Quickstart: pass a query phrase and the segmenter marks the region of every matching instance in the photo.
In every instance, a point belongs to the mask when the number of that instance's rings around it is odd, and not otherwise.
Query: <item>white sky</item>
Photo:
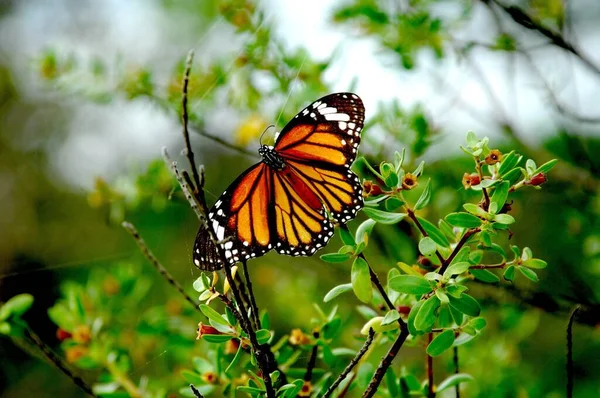
[[[483,135],[495,135],[492,125],[473,118],[455,103],[460,101],[488,116],[494,116],[496,111],[469,64],[449,57],[441,63],[425,51],[418,59],[419,68],[408,73],[397,66],[397,58],[387,55],[370,39],[357,39],[350,28],[343,29],[329,22],[330,9],[339,2],[330,0],[279,1],[265,0],[263,6],[277,26],[276,32],[291,47],[306,47],[314,57],[325,58],[340,46],[339,57],[327,75],[336,90],[345,90],[352,79],[358,77],[357,93],[364,99],[368,118],[378,102],[397,98],[404,106],[422,102],[443,133],[436,146],[456,148],[468,129]],[[85,6],[69,0],[35,1],[16,3],[16,11],[0,24],[0,52],[13,67],[17,82],[26,95],[59,101],[61,97],[41,93],[34,80],[36,74],[31,70],[32,60],[46,48],[78,53],[83,57],[97,55],[110,61],[121,54],[128,64],[154,64],[159,77],[168,75],[174,62],[185,54],[189,48],[198,45],[208,54],[232,51],[220,43],[210,41],[211,33],[194,35],[194,27],[189,16],[163,12],[153,1],[143,0],[90,2]],[[74,105],[74,114],[64,141],[53,144],[54,168],[74,186],[91,188],[95,176],[110,177],[133,165],[138,165],[157,157],[162,146],[180,148],[179,121],[152,106],[139,101],[133,102],[118,101],[108,106],[86,104],[75,106],[80,100],[66,100]],[[540,136],[554,131],[558,119],[552,112],[540,82],[517,61],[514,71],[508,70],[504,54],[496,55],[477,50],[474,54],[479,68],[498,96],[506,113],[514,120],[523,141],[538,145]],[[561,100],[588,115],[600,115],[599,102],[600,80],[571,58],[556,50],[537,51],[538,67],[546,73],[551,84],[559,89]],[[588,55],[600,61],[600,50],[600,40],[598,29],[589,30],[590,23],[576,28],[578,42]],[[485,41],[495,33],[487,28],[492,25],[484,9],[476,7],[476,22],[464,29],[463,36]],[[236,117],[225,112],[212,121],[225,136],[236,127]],[[48,114],[33,114],[28,124],[33,131],[48,119]],[[437,9],[443,14],[455,12],[450,5]],[[34,146],[36,141],[22,139],[21,145]],[[581,131],[596,135],[598,131],[587,127]],[[580,3],[580,7],[594,7],[589,1]]]

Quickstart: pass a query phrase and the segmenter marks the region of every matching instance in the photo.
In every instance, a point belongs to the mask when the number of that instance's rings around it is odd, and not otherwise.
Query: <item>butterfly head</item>
[[[261,145],[258,151],[260,155],[263,159],[263,162],[270,167],[276,170],[282,170],[285,166],[285,162],[281,156],[277,153],[274,147],[266,145]]]

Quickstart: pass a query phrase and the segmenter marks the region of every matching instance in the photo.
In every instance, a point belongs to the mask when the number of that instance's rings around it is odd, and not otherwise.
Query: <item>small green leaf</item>
[[[328,253],[320,256],[321,260],[331,263],[339,263],[344,262],[351,258],[352,257],[351,253]]]
[[[477,300],[465,293],[463,293],[459,299],[453,296],[448,296],[450,301],[450,306],[466,315],[471,316],[479,316],[480,312],[480,306]]]
[[[383,163],[380,168],[385,184],[388,188],[393,188],[397,187],[399,180],[398,175],[395,170],[392,164],[388,163]]]
[[[535,175],[539,173],[543,173],[546,174],[558,163],[558,159],[554,159],[545,163],[536,169],[532,174]]]
[[[429,255],[435,253],[437,249],[436,243],[429,237],[423,237],[419,242],[418,247],[420,252],[424,255]]]
[[[353,290],[356,296],[360,301],[364,303],[368,303],[371,301],[373,294],[371,285],[369,267],[366,261],[362,257],[357,257],[354,261],[352,266],[351,273],[351,279]]]
[[[199,307],[202,313],[210,320],[217,324],[225,326],[231,326],[220,314],[209,306],[205,304],[201,304]]]
[[[515,221],[514,217],[508,214],[496,214],[494,217],[494,221],[499,223],[502,224],[509,225],[514,223]]]
[[[423,334],[423,332],[419,331],[415,326],[415,319],[418,313],[424,302],[424,301],[420,300],[415,303],[411,309],[407,320],[407,324],[409,331],[412,336],[417,336]]]
[[[433,224],[427,220],[419,217],[417,217],[420,223],[431,239],[437,244],[443,247],[449,247],[450,245],[448,240],[442,232]]]
[[[230,340],[234,337],[233,335],[225,334],[216,335],[204,334],[203,336],[202,334],[202,339],[210,343],[222,343]]]
[[[482,223],[481,219],[471,214],[462,212],[458,212],[456,213],[451,213],[446,216],[445,219],[449,224],[457,227],[468,228],[475,228],[479,227]]]
[[[435,312],[439,307],[441,303],[437,296],[433,295],[426,300],[420,308],[414,320],[415,324],[415,329],[423,331],[428,331],[434,324],[436,320],[436,316]]]
[[[357,163],[360,162],[362,162],[366,167],[368,169],[376,176],[382,180],[383,180],[383,176],[373,168],[365,158],[361,156],[361,157],[357,159]]]
[[[515,266],[513,265],[509,265],[505,270],[503,276],[505,280],[509,281],[513,281],[514,280],[515,270]]]
[[[405,204],[406,203],[396,197],[390,197],[385,201],[384,205],[386,210],[390,212],[394,212]]]
[[[0,334],[9,335],[11,335],[11,324],[7,322],[0,322]]]
[[[532,159],[527,159],[525,167],[527,172],[530,176],[534,174],[534,173],[537,168],[535,161]]]
[[[546,268],[547,264],[548,263],[543,260],[534,258],[531,258],[527,260],[522,262],[522,264],[524,267],[536,269],[541,269]]]
[[[468,147],[472,148],[476,148],[475,147],[479,141],[473,131],[468,131],[466,137],[466,142],[468,146]]]
[[[442,219],[440,219],[438,223],[438,226],[440,230],[445,236],[447,239],[451,239],[454,240],[455,238],[455,234],[451,225],[446,221]]]
[[[519,266],[518,269],[523,275],[529,279],[534,282],[538,282],[539,280],[538,276],[537,276],[536,272],[531,269]]]
[[[423,171],[424,166],[425,162],[423,161],[422,160],[418,167],[414,170],[412,174],[416,176],[417,177],[419,177]]]
[[[394,372],[392,367],[391,367],[386,371],[385,378],[385,384],[387,387],[389,394],[390,398],[399,398],[401,397],[398,382],[398,380]]]
[[[402,167],[405,156],[406,149],[404,147],[402,150],[402,154],[397,151],[395,151],[394,155],[396,170],[396,172],[399,172]]]
[[[509,153],[505,155],[504,156],[499,168],[498,173],[498,175],[502,177],[506,173],[514,168],[518,163],[521,159],[521,156],[516,154],[514,150]]]
[[[187,369],[185,369],[181,371],[181,375],[187,383],[196,384],[204,384],[205,382],[200,374],[197,373]]]
[[[256,337],[258,341],[259,344],[264,344],[268,342],[270,340],[271,336],[271,332],[269,330],[263,329],[261,329],[256,331]]]
[[[443,289],[440,288],[435,290],[435,294],[438,298],[440,301],[442,305],[446,305],[450,302],[446,293]]]
[[[384,224],[394,224],[400,221],[406,217],[406,213],[392,213],[376,209],[370,208],[363,208],[363,212],[370,218],[379,223]]]
[[[0,307],[0,321],[6,320],[10,316],[20,317],[22,315],[32,306],[34,299],[32,295],[26,293],[22,293],[12,297]]]
[[[457,373],[447,378],[443,381],[437,386],[436,392],[440,392],[448,389],[457,385],[461,383],[470,381],[474,380],[472,376],[462,373]]]
[[[478,317],[476,318],[474,318],[468,323],[472,326],[477,330],[481,330],[485,328],[487,324],[486,320],[484,318]]]
[[[426,185],[417,202],[414,207],[414,210],[418,210],[422,209],[428,205],[431,199],[431,181],[429,178]]]
[[[342,241],[345,245],[355,245],[356,242],[355,242],[354,238],[350,232],[347,228],[339,228],[340,237]]]
[[[457,298],[461,296],[463,292],[467,291],[468,289],[466,286],[462,285],[455,284],[451,284],[447,286],[446,287],[446,292],[451,295]]]
[[[515,168],[509,172],[504,175],[503,178],[504,181],[508,181],[510,185],[514,185],[517,181],[523,177],[523,169],[521,168]]]
[[[391,310],[386,313],[386,314],[381,324],[383,326],[389,325],[390,324],[396,321],[400,318],[400,313],[396,310]]]
[[[490,283],[494,283],[499,282],[500,278],[493,273],[488,270],[484,269],[471,269],[470,272],[475,278],[483,282]]]
[[[459,275],[466,271],[470,268],[471,264],[468,262],[459,262],[448,267],[444,273],[443,275],[445,279],[449,279],[452,275]]]
[[[374,227],[376,223],[373,219],[368,219],[359,225],[359,226],[356,230],[355,237],[355,241],[358,242],[364,242],[366,238],[366,236],[370,236]]]
[[[393,322],[386,325],[383,325],[384,317],[378,316],[369,320],[361,329],[360,333],[366,336],[371,328],[378,333],[398,329],[400,324]]]
[[[345,293],[352,290],[352,284],[350,283],[346,283],[348,284],[344,284],[336,286],[329,291],[325,296],[323,301],[328,302],[332,300],[341,294]]]
[[[501,210],[506,202],[508,195],[509,188],[509,184],[506,180],[494,189],[494,194],[492,195],[491,202],[496,204],[497,208],[496,212]]]
[[[193,282],[193,286],[194,290],[200,293],[203,293],[211,285],[208,285],[208,286],[204,284],[204,279],[202,274],[200,277],[199,277]]]
[[[449,329],[442,332],[435,337],[427,347],[426,351],[429,356],[435,357],[440,355],[451,347],[454,342],[454,330]]]
[[[390,288],[401,293],[420,295],[428,293],[432,291],[430,283],[421,276],[405,275],[401,275],[391,278],[388,283]]]
[[[463,205],[464,209],[471,214],[482,218],[487,218],[489,215],[486,211],[477,205],[471,203],[467,203]]]

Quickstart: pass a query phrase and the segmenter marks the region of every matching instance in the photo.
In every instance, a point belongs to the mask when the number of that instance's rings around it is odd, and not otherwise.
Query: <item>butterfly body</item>
[[[263,145],[258,149],[263,161],[252,166],[239,176],[221,196],[208,214],[208,225],[212,227],[222,249],[222,258],[206,227],[202,226],[197,235],[193,253],[194,264],[202,270],[220,270],[224,260],[232,264],[263,255],[273,249],[282,254],[297,256],[311,255],[326,244],[333,234],[335,223],[344,223],[352,219],[363,206],[362,189],[358,178],[350,169],[356,155],[364,119],[364,107],[359,97],[351,93],[339,93],[326,96],[309,105],[287,124],[277,138],[274,146]]]

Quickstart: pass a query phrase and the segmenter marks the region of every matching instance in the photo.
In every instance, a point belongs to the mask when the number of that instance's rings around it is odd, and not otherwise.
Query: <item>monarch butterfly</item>
[[[307,106],[288,123],[277,137],[274,146],[261,145],[258,151],[263,160],[245,171],[225,190],[209,212],[207,225],[211,225],[230,265],[263,255],[272,249],[280,253],[292,256],[304,256],[311,255],[326,244],[333,234],[334,226],[332,222],[344,223],[352,219],[363,206],[362,189],[359,179],[350,169],[356,157],[364,120],[364,107],[360,98],[354,93],[335,93],[324,97]],[[210,237],[207,226],[201,226],[196,237],[193,252],[194,265],[203,270],[217,270],[223,267],[223,263],[216,246]]]

